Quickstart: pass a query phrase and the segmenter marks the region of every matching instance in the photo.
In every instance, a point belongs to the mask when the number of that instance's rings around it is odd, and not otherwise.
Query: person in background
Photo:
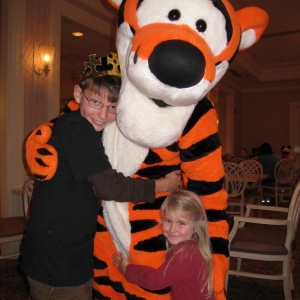
[[[79,105],[79,109],[62,115],[54,123],[49,144],[55,148],[58,154],[58,168],[54,176],[49,181],[36,181],[30,208],[30,216],[25,240],[23,257],[21,267],[26,274],[30,285],[30,300],[92,300],[93,272],[93,242],[96,230],[98,213],[100,209],[100,199],[112,199],[122,202],[130,200],[135,203],[142,201],[151,203],[155,201],[155,192],[174,191],[180,183],[181,176],[179,171],[175,171],[158,180],[125,177],[124,175],[113,170],[104,151],[100,133],[105,127],[116,120],[116,107],[121,84],[121,80],[119,76],[106,75],[87,79],[74,87],[74,99]]]
[[[257,148],[252,148],[251,155],[250,153],[249,159],[256,160],[258,159],[260,153],[260,149],[259,147]]]
[[[168,196],[161,206],[162,226],[162,230],[166,238],[167,248],[165,262],[156,269],[146,266],[130,264],[123,254],[113,256],[115,264],[118,268],[125,276],[128,281],[150,290],[159,290],[171,286],[171,300],[214,300],[215,296],[212,290],[212,280],[213,264],[206,215],[202,202],[196,194],[190,191],[184,190],[177,190]]]
[[[246,148],[241,148],[237,157],[242,158],[246,160],[247,160],[249,159],[249,155]]]
[[[222,158],[223,162],[231,162],[232,160],[232,155],[229,153],[222,155]]]
[[[260,162],[263,168],[263,173],[268,175],[268,178],[264,179],[262,182],[263,184],[268,183],[274,183],[275,181],[274,171],[276,163],[279,161],[279,157],[275,154],[273,152],[272,148],[270,144],[266,142],[267,143],[263,143],[260,147],[260,154],[257,160],[259,162]]]
[[[295,161],[295,156],[294,158],[291,154],[290,156],[290,152],[291,146],[289,145],[287,146],[282,146],[281,149],[281,159],[289,159],[293,161]]]

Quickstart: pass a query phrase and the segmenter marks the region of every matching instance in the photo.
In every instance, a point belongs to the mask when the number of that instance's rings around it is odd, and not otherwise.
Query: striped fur
[[[221,159],[221,147],[217,132],[217,123],[215,111],[208,99],[203,99],[197,106],[181,137],[174,144],[164,148],[156,149],[150,149],[148,155],[135,176],[156,179],[181,166],[184,182],[187,188],[198,194],[203,200],[207,208],[208,219],[211,224],[212,245],[216,249],[215,260],[222,260],[221,256],[228,257],[228,243],[227,238],[228,228],[225,214],[227,194],[222,190],[224,174]],[[109,232],[105,229],[105,223],[103,216],[99,215],[98,222],[98,230],[95,239],[95,258],[96,262],[94,291],[96,299],[130,299],[134,300],[141,299],[165,300],[170,299],[168,289],[154,292],[145,290],[127,282],[124,278],[116,269],[112,261],[112,254],[117,252],[113,244]],[[132,239],[130,249],[130,256],[135,264],[142,264],[157,267],[161,264],[164,258],[165,242],[160,225],[160,206],[168,193],[159,193],[154,204],[140,203],[135,205],[130,203],[129,209]],[[214,158],[214,166],[208,170],[205,165]],[[198,129],[209,122],[211,125],[209,129],[206,125],[205,133]]]
[[[168,172],[180,165],[183,175],[183,180],[186,188],[195,192],[201,197],[207,211],[214,263],[214,289],[217,300],[225,300],[224,283],[228,266],[228,226],[226,220],[226,207],[227,195],[223,188],[224,173],[221,158],[222,149],[219,139],[216,113],[211,104],[205,97],[208,91],[221,79],[238,50],[247,48],[259,39],[267,24],[267,15],[261,9],[249,8],[236,12],[227,0],[172,0],[168,1],[150,0],[107,0],[110,4],[119,9],[117,40],[117,47],[122,75],[122,88],[118,105],[119,111],[117,120],[122,136],[135,144],[149,149],[147,155],[134,175],[149,178],[161,178]],[[118,236],[118,227],[113,227],[113,237],[106,231],[97,232],[95,240],[95,257],[99,268],[95,268],[95,281],[94,290],[96,299],[129,299],[170,300],[168,290],[150,292],[127,282],[112,263],[112,254],[117,252],[112,239],[118,244],[123,235]],[[122,220],[130,223],[131,229],[129,253],[129,262],[158,267],[164,259],[164,241],[159,223],[159,208],[168,193],[160,193],[153,204],[128,204],[129,220]],[[98,217],[102,229],[106,227],[105,220],[109,221],[110,226],[116,223],[112,214]],[[135,154],[116,147],[117,159]],[[128,169],[132,170],[132,166],[128,165]]]

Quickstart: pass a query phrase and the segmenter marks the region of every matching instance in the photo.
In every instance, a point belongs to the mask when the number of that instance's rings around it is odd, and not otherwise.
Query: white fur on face
[[[171,144],[178,139],[190,116],[194,109],[194,105],[185,106],[163,107],[159,107],[150,99],[138,91],[126,78],[122,83],[122,88],[117,113],[117,120],[119,128],[126,137],[135,143],[144,147],[151,148],[156,148],[165,147]]]

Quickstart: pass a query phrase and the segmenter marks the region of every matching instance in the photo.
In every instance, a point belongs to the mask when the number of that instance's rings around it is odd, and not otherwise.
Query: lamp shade
[[[48,42],[43,42],[38,48],[35,55],[34,70],[37,75],[45,74],[46,77],[49,72],[51,67],[55,49],[54,47],[54,43]]]
[[[54,47],[53,43],[43,43],[40,47],[40,57],[43,63],[46,64],[51,64],[53,59],[54,53]]]

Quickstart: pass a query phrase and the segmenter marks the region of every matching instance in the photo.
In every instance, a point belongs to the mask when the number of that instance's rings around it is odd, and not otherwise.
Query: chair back
[[[294,190],[292,198],[289,206],[288,219],[289,221],[290,219],[290,228],[287,233],[287,238],[285,246],[289,249],[290,246],[295,237],[298,226],[299,219],[300,213],[300,181],[299,181]]]
[[[25,182],[23,188],[23,200],[24,214],[27,219],[28,219],[29,215],[29,205],[33,194],[34,184],[34,180],[29,180]]]
[[[295,165],[293,161],[289,159],[280,159],[275,166],[274,173],[277,185],[278,184],[283,184],[292,183],[295,169]]]
[[[242,166],[238,164],[230,162],[226,162],[228,163],[224,163],[224,169],[227,176],[228,181],[227,188],[228,197],[230,198],[233,197],[244,196],[244,192],[246,184],[245,172]]]
[[[240,164],[242,162],[247,161],[243,158],[239,158],[238,157],[234,158],[230,161],[237,164]]]
[[[255,175],[260,176],[258,175],[263,175],[263,168],[260,162],[253,160],[246,160],[240,163],[240,164],[243,168],[246,174]],[[246,187],[246,189],[256,189],[260,187],[261,183],[261,181],[256,181],[258,182],[247,182]]]

